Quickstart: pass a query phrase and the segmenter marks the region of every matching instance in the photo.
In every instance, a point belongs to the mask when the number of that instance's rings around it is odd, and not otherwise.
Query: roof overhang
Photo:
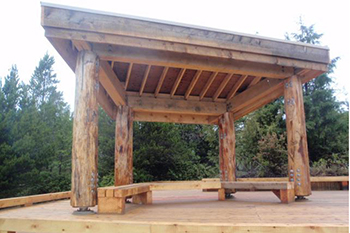
[[[79,50],[93,50],[101,59],[99,102],[109,115],[114,117],[115,105],[129,105],[135,110],[135,120],[216,124],[217,117],[226,111],[232,111],[237,119],[253,111],[283,95],[283,81],[293,75],[300,75],[304,83],[327,71],[329,60],[329,49],[325,47],[268,38],[195,26],[89,10],[45,3],[42,3],[42,25],[45,30],[45,35],[71,68],[75,70],[77,54]]]

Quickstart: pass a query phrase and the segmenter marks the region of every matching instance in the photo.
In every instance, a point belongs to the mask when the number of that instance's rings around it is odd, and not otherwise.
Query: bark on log
[[[124,185],[133,183],[133,116],[131,108],[127,106],[117,106],[116,117],[115,143],[115,186]]]
[[[80,51],[78,55],[75,73],[76,77],[76,84],[75,103],[73,129],[72,154],[72,188],[71,205],[74,207],[94,207],[97,203],[97,167],[98,145],[98,105],[97,101],[98,85],[98,78],[99,60],[96,54],[90,51]]]
[[[309,160],[306,131],[304,107],[302,85],[300,78],[296,76],[293,76],[285,81],[284,94],[285,101],[286,121],[287,132],[288,150],[288,169],[289,180],[295,183],[295,196],[307,196],[311,194],[310,170],[309,165]]]

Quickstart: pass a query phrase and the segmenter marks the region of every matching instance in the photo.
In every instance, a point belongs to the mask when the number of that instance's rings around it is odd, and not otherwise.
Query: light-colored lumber
[[[99,104],[111,119],[115,119],[116,110],[116,106],[112,99],[108,96],[107,92],[103,87],[101,84],[99,87],[97,98],[97,100]]]
[[[278,92],[278,90],[283,88],[283,81],[272,79],[265,79],[252,87],[244,91],[233,98],[229,101],[228,102],[228,110],[233,112],[237,112],[242,109],[258,102],[264,101],[264,97],[275,92]]]
[[[78,54],[76,50],[72,49],[71,42],[71,41],[58,38],[47,37],[50,42],[61,56],[74,73],[75,71],[76,66],[77,54]]]
[[[218,73],[219,72],[212,72],[212,73],[206,83],[201,92],[199,96],[200,97],[199,100],[202,100],[205,96],[208,90],[215,79]]]
[[[202,181],[185,181],[181,182],[153,182],[150,187],[152,191],[163,190],[177,190],[196,189],[202,189],[201,182]]]
[[[192,124],[214,124],[216,123],[210,121],[211,117],[212,116],[198,115],[185,114],[167,113],[146,112],[134,112],[134,119],[135,121],[156,122],[177,123]]]
[[[213,96],[213,101],[216,101],[226,86],[227,84],[231,79],[234,74],[227,74],[223,81],[222,81],[220,85],[216,91]]]
[[[302,60],[298,60],[282,57],[276,57],[268,55],[250,53],[239,51],[202,46],[198,46],[191,44],[185,44],[154,40],[150,39],[146,40],[142,38],[131,37],[127,37],[119,35],[104,34],[102,39],[101,37],[101,33],[82,31],[75,31],[64,29],[45,27],[45,36],[71,40],[72,39],[80,39],[84,38],[89,41],[97,43],[103,43],[133,47],[152,49],[191,54],[209,57],[214,57],[254,62],[259,62],[284,66],[293,66],[299,68],[306,69],[327,71],[327,65],[320,63]]]
[[[262,78],[263,77],[255,77],[251,82],[248,87],[249,88],[257,84]]]
[[[222,182],[222,188],[231,189],[238,189],[257,190],[275,190],[288,189],[292,189],[294,188],[294,184],[291,182],[281,182],[277,181],[271,182],[245,182],[238,181],[234,182]]]
[[[109,64],[105,61],[100,61],[100,65],[99,80],[102,85],[116,105],[125,105],[126,101],[125,97],[126,93],[124,87],[121,83]]]
[[[128,184],[133,183],[133,122],[132,109],[128,106],[117,106],[116,111],[116,118],[115,141],[115,186],[124,185]]]
[[[97,43],[93,45],[93,51],[97,53],[102,60],[106,60],[124,62],[129,62],[159,66],[167,66],[177,68],[183,68],[197,70],[205,70],[213,72],[217,71],[227,73],[232,73],[244,75],[261,76],[276,79],[283,79],[294,74],[294,71],[292,67],[282,67],[277,65],[269,64],[246,62],[237,60],[214,58],[208,59],[205,57],[186,54],[183,54],[160,51],[155,52],[151,50],[135,48],[125,48],[121,46],[115,46]]]
[[[259,99],[255,98],[254,97],[254,102],[249,100],[249,105],[242,104],[244,105],[244,107],[234,113],[234,118],[237,120],[246,115],[273,101],[282,96],[283,96],[283,87],[282,83],[277,86],[273,86],[273,87],[267,89],[262,93],[256,94],[260,97]],[[232,104],[229,104],[230,109],[232,109]],[[237,100],[236,103],[238,104]]]
[[[235,130],[234,123],[233,114],[229,112],[225,112],[219,120],[219,155],[220,173],[220,177],[221,181],[236,181],[236,164],[235,141]]]
[[[157,97],[160,91],[166,76],[168,71],[169,67],[164,67],[163,71],[162,72],[161,76],[159,80],[155,91],[154,96]]]
[[[311,194],[310,170],[309,165],[309,159],[307,141],[305,118],[303,97],[302,84],[300,78],[297,76],[292,76],[284,82],[284,93],[286,118],[287,138],[288,160],[288,172],[289,180],[295,183],[295,196],[307,196]]]
[[[187,69],[184,69],[182,68],[179,73],[171,90],[170,97],[173,97],[174,96],[179,85],[181,81],[186,70]]]
[[[279,190],[272,190],[273,193],[280,199],[282,203],[287,204],[288,204],[295,201],[295,196],[294,189],[283,189]]]
[[[118,187],[112,190],[114,190],[114,196],[117,197],[124,197],[131,196],[139,194],[144,193],[151,191],[150,185],[148,184],[140,184],[135,186],[129,187],[127,187],[121,188]]]
[[[225,112],[226,110],[226,104],[219,102],[202,102],[189,100],[177,99],[153,98],[155,97],[146,97],[128,96],[128,106],[134,109],[134,111],[141,112],[152,112],[165,113],[184,114],[201,115],[212,116],[216,116]]]
[[[202,70],[197,70],[189,86],[186,91],[184,96],[185,100],[187,100],[191,93],[199,78],[202,72]]]
[[[241,86],[248,76],[249,75],[242,75],[232,88],[228,95],[227,96],[227,101],[231,100],[235,95]]]
[[[141,86],[139,92],[139,96],[142,96],[144,89],[148,79],[149,74],[151,67],[150,65],[147,65],[143,78]]]
[[[124,214],[125,212],[125,198],[117,197],[105,197],[103,198],[99,198],[98,209],[98,213],[101,214]]]
[[[74,207],[91,207],[97,205],[97,166],[98,144],[98,105],[97,101],[98,73],[98,58],[96,54],[90,51],[80,51],[78,55],[75,74],[76,74],[76,87],[75,104],[73,126],[72,155],[72,184],[71,205]]]
[[[225,201],[225,189],[224,188],[220,188],[219,190],[218,188],[218,200],[221,201]]]
[[[125,90],[127,90],[129,82],[130,82],[131,73],[132,71],[133,63],[130,63],[128,68],[125,84]]]
[[[226,49],[256,54],[273,55],[277,57],[288,58],[293,58],[297,60],[308,60],[323,63],[329,63],[329,48],[290,42],[262,37],[255,35],[249,35],[237,33],[186,25],[171,24],[167,22],[156,22],[155,20],[143,19],[137,19],[113,14],[104,14],[93,12],[85,12],[80,9],[64,9],[61,7],[56,7],[42,6],[42,18],[41,23],[44,28],[48,27],[68,29],[78,31],[96,32],[96,33],[125,36],[127,38],[143,38],[148,41],[153,40],[166,41],[170,43],[189,44],[195,45],[198,47],[204,46],[217,48],[222,50]],[[91,22],[101,22],[92,26]],[[74,17],[71,16],[74,11]],[[103,39],[105,37],[99,36]]]
[[[70,198],[71,193],[72,192],[68,191],[66,192],[62,192],[45,194],[35,195],[20,197],[10,198],[0,199],[0,209],[3,208],[18,206],[30,204],[32,204],[55,200],[68,199]]]

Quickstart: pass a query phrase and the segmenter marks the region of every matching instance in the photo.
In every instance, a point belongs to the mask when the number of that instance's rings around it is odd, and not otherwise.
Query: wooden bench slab
[[[290,189],[294,189],[294,183],[290,182],[279,181],[269,182],[243,182],[237,181],[239,182],[222,182],[222,188],[227,189],[234,189],[255,190],[273,190]]]

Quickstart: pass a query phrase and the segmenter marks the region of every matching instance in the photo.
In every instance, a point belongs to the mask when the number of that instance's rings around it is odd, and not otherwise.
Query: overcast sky
[[[283,39],[286,32],[296,32],[298,28],[297,23],[301,15],[306,25],[315,24],[316,32],[323,33],[322,44],[330,48],[331,58],[339,56],[341,60],[337,63],[337,68],[332,76],[335,77],[335,87],[338,91],[338,97],[343,100],[348,97],[344,95],[350,91],[347,83],[350,63],[350,0],[325,1],[305,0],[292,0],[286,1],[280,0],[232,1],[222,1],[218,0],[204,1],[177,0],[173,1],[129,0],[125,1],[89,0],[48,0],[47,2],[78,7],[158,19],[246,33],[276,38]],[[54,68],[60,81],[59,88],[64,94],[65,100],[72,106],[74,102],[74,91],[75,81],[74,74],[44,36],[44,31],[40,24],[41,9],[39,0],[10,0],[1,2],[0,13],[0,24],[2,31],[0,38],[0,77],[6,76],[12,64],[17,64],[21,80],[28,82],[35,67],[46,52],[55,57],[56,61]]]

